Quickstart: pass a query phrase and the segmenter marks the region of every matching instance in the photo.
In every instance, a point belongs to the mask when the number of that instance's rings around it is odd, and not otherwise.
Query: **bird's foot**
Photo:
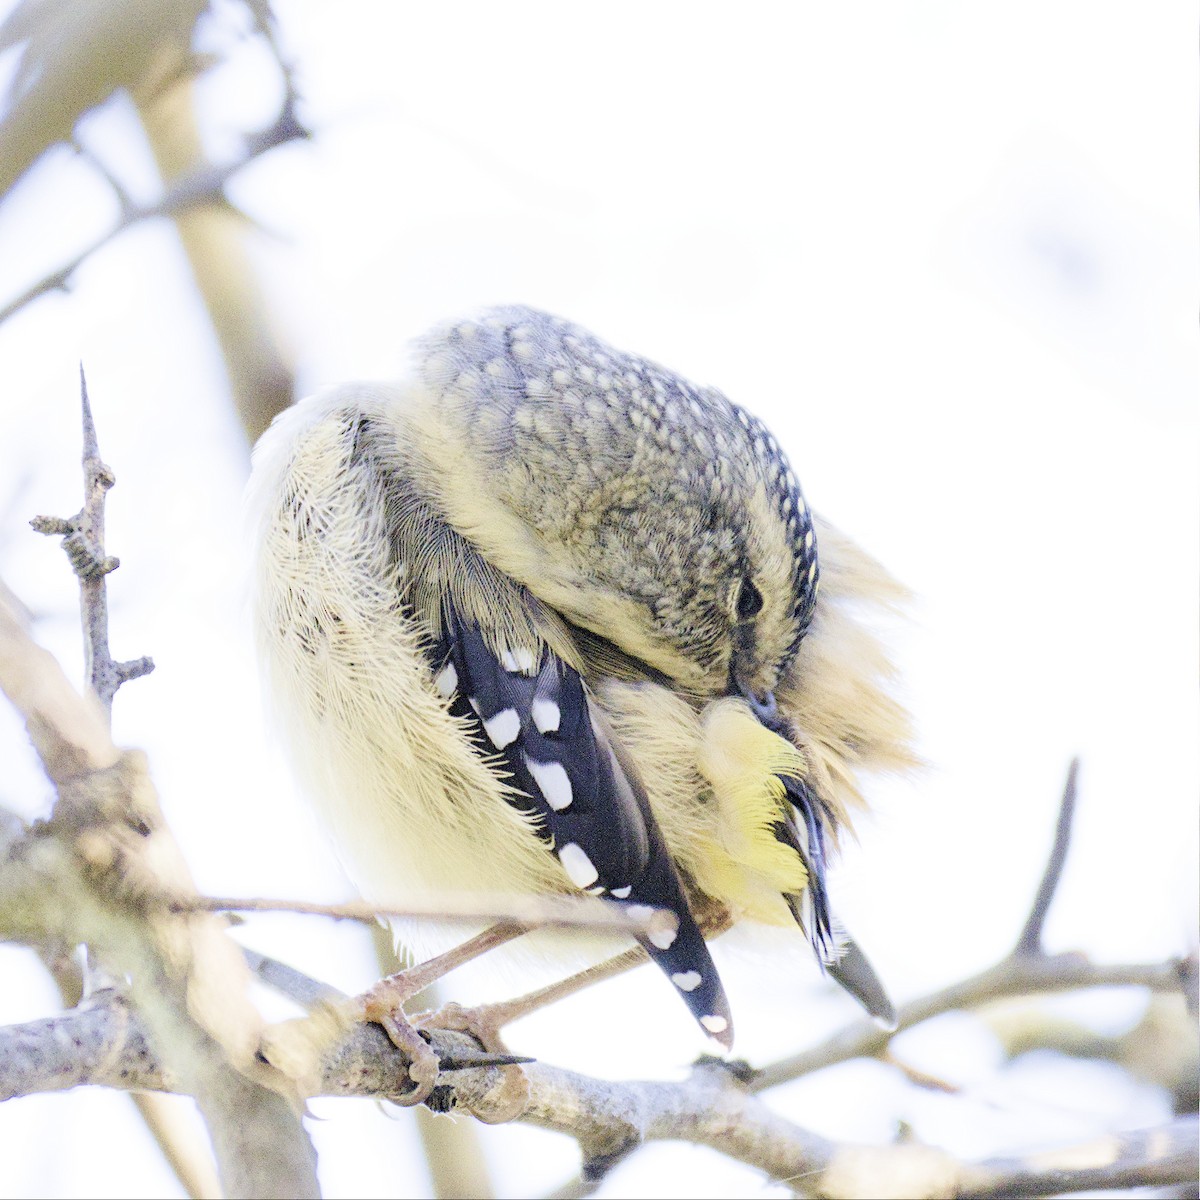
[[[439,1059],[429,1044],[404,1013],[404,1004],[423,987],[408,977],[409,973],[402,971],[381,980],[354,1001],[359,1021],[380,1025],[394,1046],[406,1056],[409,1062],[408,1074],[414,1086],[391,1099],[402,1106],[414,1106],[426,1101],[436,1084],[440,1069]]]
[[[358,1020],[380,1024],[392,1042],[410,1060],[409,1073],[414,1085],[410,1090],[395,1098],[397,1104],[413,1106],[426,1101],[436,1084],[439,1072],[439,1059],[426,1040],[404,1013],[404,1004],[453,969],[521,935],[523,927],[510,924],[497,924],[458,946],[425,962],[385,977],[354,1001]]]
[[[503,1004],[464,1007],[451,1001],[437,1010],[417,1016],[414,1032],[436,1029],[466,1033],[475,1039],[486,1053],[505,1056],[510,1053],[499,1032],[509,1018],[507,1005]],[[484,1123],[499,1124],[513,1120],[526,1109],[529,1099],[528,1079],[518,1065],[502,1067],[502,1084],[489,1093],[486,1107],[472,1107],[473,1114]]]

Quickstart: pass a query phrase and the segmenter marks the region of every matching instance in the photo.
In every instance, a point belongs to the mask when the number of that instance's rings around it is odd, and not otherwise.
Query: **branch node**
[[[117,674],[121,683],[150,674],[155,668],[155,664],[151,656],[143,656],[137,659],[125,661],[115,664]]]
[[[76,521],[78,517],[70,519],[40,515],[31,519],[29,523],[34,531],[47,536],[69,536],[77,531]]]

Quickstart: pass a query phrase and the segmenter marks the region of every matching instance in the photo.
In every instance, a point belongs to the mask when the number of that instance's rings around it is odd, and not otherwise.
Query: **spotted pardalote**
[[[325,819],[349,872],[368,900],[381,904],[415,889],[534,893],[588,892],[624,904],[667,908],[678,923],[643,944],[705,1031],[729,1045],[733,1018],[704,936],[743,919],[802,928],[822,965],[877,1016],[888,1019],[891,1006],[865,958],[834,919],[826,889],[826,863],[859,797],[859,771],[908,765],[908,719],[889,693],[890,663],[862,612],[897,602],[902,593],[879,566],[811,511],[785,454],[763,423],[721,393],[612,347],[573,323],[525,307],[505,307],[438,328],[417,343],[409,376],[399,383],[341,385],[304,401],[278,417],[255,451],[252,492],[257,541],[255,614],[269,690],[302,785]],[[404,932],[419,955],[463,933],[432,924]]]

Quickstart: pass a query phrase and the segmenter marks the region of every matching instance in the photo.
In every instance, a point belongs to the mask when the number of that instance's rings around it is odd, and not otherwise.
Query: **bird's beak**
[[[773,691],[767,690],[760,693],[742,681],[735,679],[731,690],[745,700],[757,720],[765,727],[777,733],[784,732],[784,724],[779,716],[775,697]]]

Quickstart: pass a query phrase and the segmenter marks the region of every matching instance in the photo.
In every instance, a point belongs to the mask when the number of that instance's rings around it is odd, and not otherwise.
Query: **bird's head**
[[[420,368],[427,391],[429,443],[438,445],[429,483],[445,498],[447,516],[497,565],[562,614],[694,695],[743,694],[761,716],[770,712],[776,680],[794,657],[811,617],[818,582],[817,551],[810,512],[786,457],[765,425],[712,388],[701,388],[645,359],[616,350],[579,327],[528,308],[503,308],[441,330],[425,342]]]

